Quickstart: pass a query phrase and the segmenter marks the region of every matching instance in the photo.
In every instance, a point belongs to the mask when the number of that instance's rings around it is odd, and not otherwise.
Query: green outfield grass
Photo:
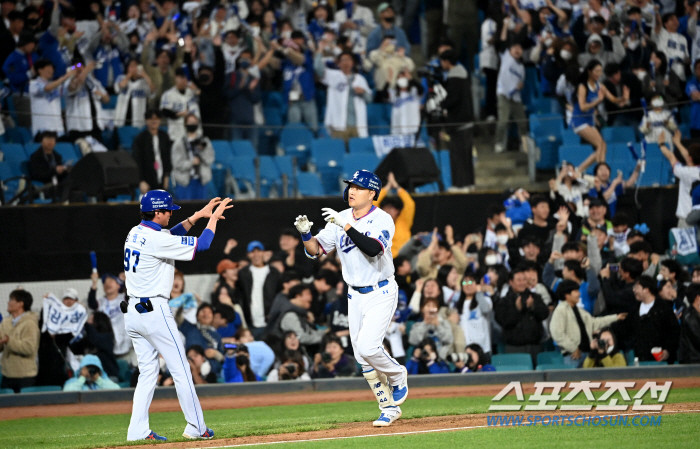
[[[217,438],[225,438],[329,429],[340,423],[365,421],[370,422],[378,416],[377,405],[369,400],[365,402],[354,402],[262,407],[239,409],[205,411],[206,424],[215,430]],[[125,445],[126,431],[130,416],[126,414],[72,417],[40,418],[0,421],[0,448],[85,448],[103,446]],[[491,400],[491,396],[418,399],[410,399],[403,407],[403,419],[478,413],[487,413]],[[652,437],[659,444],[666,440],[679,442],[677,438],[695,430],[686,420],[690,415],[663,416],[662,431],[657,428],[648,428],[642,433],[639,428],[591,430],[591,437],[600,438],[604,435],[617,435],[604,432],[626,432]],[[182,412],[173,412],[151,414],[151,428],[171,441],[186,441],[180,436],[185,426]],[[472,434],[475,438],[488,438],[499,431],[512,437],[516,431],[527,441],[543,443],[535,439],[540,432],[539,428],[497,430],[491,429]],[[671,389],[667,403],[700,402],[700,389]],[[459,434],[430,434],[399,437],[406,438],[417,445],[433,440],[448,445]],[[572,432],[565,435],[585,435],[579,433],[583,428],[542,429],[547,432]],[[572,439],[574,443],[587,441],[589,437],[587,432],[585,437]],[[340,440],[332,444],[354,444],[351,440]],[[502,403],[515,403],[514,398],[508,398]],[[678,423],[678,433],[674,430],[676,426],[668,423]],[[582,396],[577,402],[585,403]],[[695,440],[700,435],[697,430]]]

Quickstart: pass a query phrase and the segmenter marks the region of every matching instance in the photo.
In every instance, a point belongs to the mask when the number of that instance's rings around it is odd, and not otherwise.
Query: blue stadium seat
[[[342,171],[343,163],[345,155],[345,146],[343,141],[339,139],[325,138],[323,139],[316,139],[312,142],[311,151],[312,158],[317,170],[321,177],[326,193],[330,194],[335,193],[339,193],[340,188],[339,177]]]
[[[4,184],[4,190],[0,192],[0,199],[2,199],[4,203],[12,198],[17,192],[19,184],[17,181],[9,181]],[[4,181],[15,176],[16,176],[13,172],[11,165],[7,162],[0,162],[0,180]]]
[[[682,137],[684,139],[690,139],[690,125],[686,123],[682,123],[678,125],[679,130],[681,131]]]
[[[444,188],[446,189],[452,186],[451,170],[449,150],[439,150],[439,166],[441,171],[441,175]]]
[[[251,141],[247,140],[232,140],[231,143],[231,147],[234,156],[238,156],[255,157],[257,156],[255,149],[253,146]]]
[[[612,143],[620,143],[635,142],[637,141],[637,137],[635,128],[626,126],[616,126],[612,127],[602,128],[601,134],[603,138],[609,145]]]
[[[263,102],[265,107],[272,107],[281,109],[285,108],[287,102],[286,102],[282,93],[278,91],[269,91],[263,96],[265,97]]]
[[[546,363],[540,364],[538,363],[536,370],[539,371],[557,370],[568,369],[573,369],[573,368],[563,364],[555,363]]]
[[[212,174],[212,180],[210,184],[213,184],[214,188],[216,191],[216,196],[222,197],[225,196],[225,183],[228,165],[221,162],[216,162],[211,166]]]
[[[73,144],[66,142],[57,142],[55,147],[55,151],[61,155],[65,164],[70,161],[76,162],[82,157],[82,153],[79,152]]]
[[[119,148],[120,147],[130,152],[135,138],[142,130],[131,126],[123,126],[118,128],[117,127],[117,132],[119,144]]]
[[[22,127],[15,127],[13,128],[7,128],[5,133],[3,136],[3,142],[12,143],[22,144],[23,145],[32,142],[33,138],[30,130],[26,128]]]
[[[353,138],[349,139],[349,153],[370,153],[375,154],[374,145],[371,136],[366,138]]]
[[[274,157],[274,161],[277,168],[281,174],[286,174],[291,180],[294,175],[294,166],[292,158],[295,156],[286,155],[284,156],[278,156]]]
[[[560,365],[564,363],[564,358],[560,351],[545,351],[547,352],[542,352],[537,355],[537,363],[538,367],[545,364],[555,364]]]
[[[528,108],[528,113],[534,113],[538,114],[551,113],[561,114],[561,107],[559,103],[555,98],[549,97],[540,97],[531,102]]]
[[[391,118],[391,105],[384,103],[368,103],[367,106],[367,122],[369,125],[376,124],[384,124],[389,125]]]
[[[562,135],[562,143],[566,145],[577,145],[582,143],[580,136],[577,135],[571,128],[563,130]]]
[[[212,144],[215,154],[215,161],[219,162],[227,166],[230,166],[231,160],[233,157],[233,153],[230,142],[225,140],[211,140]]]
[[[276,154],[276,148],[279,141],[279,137],[284,123],[283,118],[282,109],[263,107],[263,113],[265,120],[265,126],[260,127],[259,132],[258,151],[260,155],[272,155]]]
[[[4,389],[0,389],[0,395],[7,394],[14,394],[14,390],[7,388],[2,388]]]
[[[270,191],[273,187],[281,186],[281,173],[274,161],[274,157],[270,156],[259,156],[259,167],[261,182],[261,197],[269,197]],[[278,189],[278,194],[281,194],[281,190]]]
[[[39,386],[25,387],[20,389],[21,394],[22,393],[26,393],[45,392],[51,392],[62,391],[62,387],[60,386],[52,385],[50,386]]]
[[[243,192],[247,192],[254,191],[256,182],[256,171],[254,157],[241,156],[243,157],[232,157],[229,168],[230,168],[232,176],[234,176],[237,182],[237,187]]]
[[[492,356],[492,363],[497,369],[502,365],[522,365],[528,367],[529,371],[533,369],[532,360],[530,354],[522,353],[513,353],[511,354],[497,354]]]
[[[362,169],[368,170],[373,172],[379,163],[378,159],[374,153],[357,153],[355,154],[349,154],[345,155],[342,174],[343,179],[350,179],[355,172]]]
[[[25,147],[19,144],[2,144],[0,147],[0,151],[2,151],[4,155],[4,161],[10,163],[14,165],[19,165],[21,162],[28,161],[31,154],[26,151]]]
[[[530,135],[535,139],[545,138],[551,141],[562,142],[562,134],[564,129],[562,115],[558,114],[546,113],[548,114],[533,114],[529,116]]]
[[[298,190],[301,195],[305,197],[312,196],[324,196],[325,194],[323,185],[319,176],[317,173],[305,172],[298,172],[296,181]]]
[[[612,142],[607,144],[607,148],[606,159],[614,159],[624,161],[629,161],[633,164],[636,162],[629,149],[627,143]],[[641,148],[640,145],[633,142],[633,146],[636,154],[640,155]]]
[[[431,194],[439,193],[440,190],[437,182],[432,182],[434,183],[431,183],[416,187],[414,189],[416,193]]]
[[[496,366],[496,371],[499,372],[522,371],[531,371],[532,369],[533,368],[526,366],[528,365],[498,365],[500,366]]]
[[[559,158],[559,149],[560,143],[555,140],[551,140],[548,138],[536,138],[535,143],[536,147],[539,148],[539,158],[536,162],[536,168],[542,170],[546,169],[547,170],[556,168]]]
[[[309,157],[311,145],[314,137],[312,132],[303,124],[287,124],[282,130],[280,137],[280,145],[284,150],[286,154],[296,156],[298,159],[299,165],[304,165]]]
[[[583,162],[593,151],[593,147],[591,145],[583,144],[577,145],[562,145],[559,149],[559,161],[560,165],[564,160],[577,166]],[[585,172],[592,174],[592,166]]]
[[[382,136],[391,134],[391,128],[389,124],[377,124],[370,122],[368,131],[370,136]]]
[[[119,377],[120,381],[130,381],[131,375],[131,368],[128,361],[121,359],[117,359],[117,363],[119,368]]]
[[[317,133],[317,137],[320,138],[331,138],[331,136],[328,130],[325,126],[320,126]]]

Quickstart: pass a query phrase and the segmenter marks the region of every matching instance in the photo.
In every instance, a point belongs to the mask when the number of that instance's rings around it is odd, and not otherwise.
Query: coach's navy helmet
[[[352,184],[375,191],[375,201],[378,197],[382,187],[381,181],[377,175],[367,170],[360,170],[355,172],[351,179],[342,181],[348,185],[344,190],[343,197],[344,201],[348,202],[348,197],[349,184]]]
[[[141,212],[151,212],[159,210],[179,210],[180,206],[173,204],[173,199],[170,193],[164,190],[151,190],[144,195],[141,200],[140,207]]]

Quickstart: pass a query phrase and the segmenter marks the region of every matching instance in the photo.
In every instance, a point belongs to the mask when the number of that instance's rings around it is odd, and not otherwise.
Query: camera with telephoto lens
[[[286,373],[281,374],[280,377],[281,380],[289,380],[296,379],[297,375],[296,372],[297,368],[295,364],[293,363],[289,363],[285,365],[282,366],[286,369]]]
[[[236,363],[237,365],[241,366],[245,365],[249,365],[249,359],[247,355],[243,354],[240,354],[235,357]]]
[[[332,357],[330,353],[326,352],[322,352],[321,355],[321,359],[323,363],[330,363],[332,359]]]
[[[446,92],[441,83],[443,79],[443,68],[439,65],[429,64],[417,71],[417,76],[425,79],[427,86],[427,91],[425,112],[429,123],[439,123],[444,121],[444,114],[440,103],[446,98]]]
[[[599,338],[601,339],[597,339],[597,342],[598,348],[606,350],[608,345],[608,343],[606,339]]]
[[[101,372],[99,368],[93,365],[88,365],[87,367],[90,378],[94,378],[96,374],[100,374]]]
[[[421,349],[420,359],[423,361],[428,361],[430,356],[430,353],[424,349],[422,351]]]
[[[448,355],[447,354],[446,360],[451,363],[455,364],[461,362],[468,366],[470,358],[470,357],[468,353],[452,353]]]

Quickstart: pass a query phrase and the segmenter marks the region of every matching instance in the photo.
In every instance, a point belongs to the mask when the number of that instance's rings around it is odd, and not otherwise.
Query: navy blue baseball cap
[[[348,185],[344,190],[343,197],[344,201],[348,202],[348,190],[351,183],[360,187],[372,190],[375,192],[375,200],[379,196],[382,186],[381,181],[377,175],[367,170],[357,170],[351,179],[342,181]]]
[[[144,195],[141,200],[140,207],[141,212],[151,212],[159,210],[179,210],[180,206],[175,205],[171,194],[164,190],[151,190]]]

